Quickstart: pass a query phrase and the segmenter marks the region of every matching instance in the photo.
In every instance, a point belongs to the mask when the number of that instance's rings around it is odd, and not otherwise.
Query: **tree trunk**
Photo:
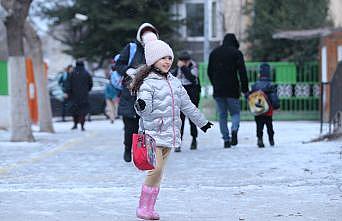
[[[24,32],[25,38],[29,48],[29,53],[27,53],[32,59],[34,71],[34,76],[36,81],[38,100],[38,115],[40,131],[43,132],[48,132],[52,133],[54,132],[52,120],[52,116],[50,100],[49,92],[47,86],[47,80],[44,69],[44,65],[41,40],[32,26],[29,22],[25,22]]]
[[[0,22],[0,60],[2,61],[6,61],[8,58],[8,54],[7,41],[6,28],[3,22],[1,20]]]
[[[8,70],[10,82],[11,118],[10,123],[11,127],[11,141],[27,141],[31,142],[35,140],[32,133],[30,118],[29,115],[28,100],[26,80],[26,67],[24,55],[23,38],[23,33],[24,23],[28,14],[30,3],[31,5],[32,0],[18,0],[14,1],[4,0],[0,2],[9,13],[5,20],[5,24],[7,31],[8,57]]]
[[[22,56],[9,56],[8,61],[8,70],[10,82],[10,93],[11,115],[10,125],[11,133],[11,141],[27,141],[31,142],[35,140],[34,139],[31,128],[31,122],[29,114],[28,103],[27,89],[26,80],[26,69],[25,58]]]

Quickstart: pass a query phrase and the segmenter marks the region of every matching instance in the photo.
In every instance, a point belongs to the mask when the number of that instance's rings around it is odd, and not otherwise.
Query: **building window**
[[[213,38],[217,37],[217,25],[216,21],[217,17],[217,6],[216,2],[212,2],[211,17],[211,24],[212,36]]]
[[[337,49],[338,55],[338,61],[337,59],[338,62],[342,61],[342,45],[339,45]]]
[[[202,3],[187,3],[186,6],[186,33],[188,37],[203,37],[204,33],[204,4]]]

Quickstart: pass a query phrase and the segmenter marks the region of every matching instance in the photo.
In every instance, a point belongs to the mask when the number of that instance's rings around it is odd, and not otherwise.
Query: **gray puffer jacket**
[[[145,79],[138,92],[137,99],[141,99],[145,101],[146,105],[145,109],[141,111],[137,111],[138,115],[142,116],[145,132],[150,135],[156,140],[157,146],[161,146],[171,148],[180,146],[181,142],[180,130],[181,126],[180,111],[182,111],[193,122],[199,127],[205,126],[208,122],[204,116],[191,101],[186,91],[179,80],[171,74],[169,73],[166,78],[162,76],[152,72]]]

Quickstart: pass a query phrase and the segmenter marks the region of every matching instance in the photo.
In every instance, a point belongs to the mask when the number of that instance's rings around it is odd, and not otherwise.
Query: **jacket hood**
[[[260,77],[258,81],[271,81],[271,79],[272,78],[268,77],[263,76],[265,77]]]
[[[262,63],[259,68],[259,79],[261,80],[270,81],[271,79],[271,66],[267,63]]]
[[[144,32],[148,29],[150,31],[154,32],[157,36],[158,40],[159,39],[159,35],[158,31],[152,24],[148,23],[143,23],[138,29],[136,37],[137,41],[141,43],[142,45],[143,41],[142,43],[142,37],[141,39],[143,32]]]
[[[227,33],[224,38],[223,43],[224,46],[233,47],[237,49],[239,48],[239,43],[237,39],[236,38],[235,34],[231,33]]]

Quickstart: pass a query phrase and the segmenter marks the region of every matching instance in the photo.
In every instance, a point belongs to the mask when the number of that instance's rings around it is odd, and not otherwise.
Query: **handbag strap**
[[[140,132],[144,134],[145,134],[144,124],[143,121],[142,117],[140,117],[139,122],[139,124],[142,130],[140,131],[139,129],[139,134]]]

